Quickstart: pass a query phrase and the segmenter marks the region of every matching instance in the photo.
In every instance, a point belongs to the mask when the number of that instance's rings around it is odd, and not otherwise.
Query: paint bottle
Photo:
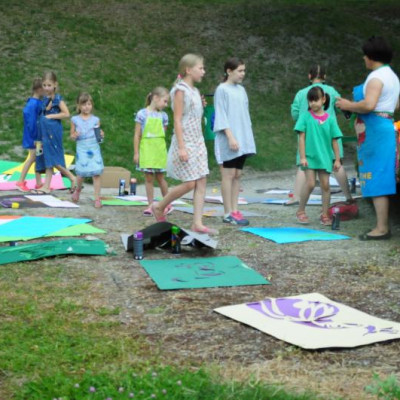
[[[43,149],[42,142],[40,141],[36,141],[35,144],[36,152],[36,156],[40,157],[43,153]]]
[[[142,260],[143,258],[143,233],[140,231],[138,231],[134,233],[133,238],[133,258],[136,260]]]
[[[179,235],[180,231],[180,228],[176,226],[172,226],[171,231],[171,240],[172,254],[181,254],[181,243]]]
[[[97,125],[94,127],[94,131],[96,139],[99,144],[103,143],[103,137],[101,135],[101,129],[99,125]]]
[[[137,181],[136,178],[131,178],[130,183],[130,195],[136,195],[136,185]]]
[[[339,208],[335,207],[333,208],[332,223],[332,227],[331,225],[332,230],[339,230],[340,228],[340,217]]]
[[[119,182],[119,196],[124,196],[125,192],[125,179],[120,179]]]
[[[351,179],[350,186],[350,192],[353,194],[357,193],[356,192],[356,179],[355,177]]]

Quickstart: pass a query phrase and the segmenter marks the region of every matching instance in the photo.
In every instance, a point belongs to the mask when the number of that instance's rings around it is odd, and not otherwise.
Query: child
[[[319,86],[329,95],[331,101],[327,110],[331,117],[336,119],[335,105],[335,101],[340,95],[335,88],[325,83],[326,77],[325,68],[319,64],[311,65],[308,76],[311,85],[308,86],[298,91],[291,106],[291,113],[292,117],[295,122],[298,120],[300,113],[307,112],[308,108],[307,93],[312,87]],[[341,165],[338,171],[334,171],[335,178],[338,182],[345,197],[348,202],[354,202],[349,187],[347,174],[343,166]],[[299,167],[296,174],[294,189],[294,195],[292,199],[288,201],[285,205],[296,205],[298,202],[302,186],[304,185],[306,180],[304,171]],[[343,158],[343,147],[340,140],[338,143],[341,158]],[[297,156],[297,164],[300,162]]]
[[[43,154],[36,159],[36,172],[42,172],[45,170],[46,175],[44,184],[41,189],[31,190],[36,194],[49,194],[51,190],[50,188],[53,171],[53,167],[57,168],[61,173],[69,178],[71,182],[71,194],[76,190],[76,181],[75,177],[65,166],[64,151],[62,139],[63,137],[63,129],[61,120],[69,117],[70,113],[61,95],[56,93],[57,85],[58,85],[56,75],[52,72],[46,72],[43,77],[43,88],[45,96],[42,103],[42,110],[39,119],[39,139],[42,143],[43,149]]]
[[[153,91],[149,93],[146,99],[146,108],[140,110],[136,115],[135,121],[134,148],[134,162],[137,166],[137,170],[141,171],[145,173],[145,181],[146,193],[149,207],[143,213],[144,216],[151,216],[152,212],[151,208],[154,198],[154,187],[153,182],[155,177],[159,184],[163,197],[168,193],[168,186],[163,174],[166,170],[167,158],[167,154],[165,138],[165,133],[168,123],[168,115],[162,111],[168,105],[169,93],[167,89],[163,87],[156,87]],[[170,205],[165,209],[169,212],[172,210]]]
[[[77,176],[77,186],[72,195],[72,201],[76,203],[79,201],[80,193],[82,189],[82,185],[84,177],[92,177],[94,189],[94,208],[102,208],[100,196],[101,184],[100,176],[104,168],[100,147],[95,134],[95,128],[100,128],[100,119],[92,114],[94,103],[92,97],[87,93],[81,93],[77,99],[77,111],[79,114],[72,117],[71,121],[70,136],[73,140],[76,140],[77,147],[76,154],[76,164],[75,168]],[[101,129],[101,137],[104,137],[104,133]]]
[[[170,93],[172,101],[172,107],[174,114],[174,131],[167,159],[167,174],[175,179],[182,180],[181,184],[175,187],[158,203],[153,203],[152,212],[157,221],[165,221],[164,211],[168,205],[185,194],[194,189],[194,215],[191,229],[195,232],[212,234],[217,232],[202,224],[202,217],[206,185],[206,177],[209,172],[208,165],[207,152],[202,131],[202,124],[203,106],[201,97],[195,85],[201,81],[205,73],[202,56],[187,53],[180,61],[178,78]]]
[[[224,213],[223,222],[244,226],[249,224],[248,220],[243,218],[242,214],[238,210],[238,202],[240,187],[240,179],[245,162],[247,157],[256,153],[256,149],[252,129],[248,105],[248,98],[245,89],[241,84],[245,75],[245,65],[243,61],[235,57],[227,60],[224,66],[224,71],[225,75],[224,82],[217,87],[214,98],[215,113],[214,132],[216,132],[215,145],[215,150],[217,162],[222,162],[222,167],[221,171],[222,177],[221,189],[224,206]]]
[[[41,109],[41,105],[42,103],[40,99],[43,93],[42,82],[42,78],[35,78],[32,87],[32,96],[27,101],[23,111],[23,120],[24,124],[22,146],[24,149],[28,149],[28,158],[23,167],[19,181],[16,183],[17,189],[23,192],[29,192],[30,190],[26,184],[25,178],[31,166],[36,161],[36,154],[35,143],[37,139],[38,131],[38,119]],[[36,172],[36,182],[35,189],[38,189],[42,187],[41,177],[40,173]]]
[[[305,171],[306,183],[301,187],[299,208],[296,214],[298,222],[302,224],[308,224],[309,220],[305,212],[305,207],[308,201],[310,195],[315,186],[316,176],[317,171],[322,192],[322,212],[320,216],[320,223],[327,226],[333,224],[328,212],[330,197],[329,175],[332,171],[332,150],[335,156],[333,168],[336,172],[341,166],[339,150],[337,139],[343,137],[335,119],[324,111],[329,107],[329,95],[325,93],[320,86],[315,86],[309,90],[307,97],[309,105],[309,111],[301,114],[295,126],[295,130],[299,135],[299,143],[300,165]]]

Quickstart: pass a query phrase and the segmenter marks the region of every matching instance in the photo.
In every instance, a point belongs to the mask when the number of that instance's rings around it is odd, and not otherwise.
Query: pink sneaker
[[[30,189],[27,187],[26,182],[27,181],[22,181],[24,182],[16,182],[16,186],[19,191],[24,192],[30,192]]]

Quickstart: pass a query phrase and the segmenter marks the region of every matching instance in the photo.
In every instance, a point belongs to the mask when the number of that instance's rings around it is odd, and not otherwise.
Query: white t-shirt
[[[368,83],[371,79],[377,79],[383,83],[382,92],[375,107],[374,111],[383,112],[394,112],[396,106],[399,99],[400,91],[400,84],[399,79],[397,76],[389,66],[383,66],[371,72],[368,76],[365,82],[363,89],[364,96],[365,96]]]

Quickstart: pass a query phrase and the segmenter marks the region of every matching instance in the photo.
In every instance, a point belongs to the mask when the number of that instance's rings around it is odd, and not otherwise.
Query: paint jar
[[[180,228],[176,226],[172,226],[171,231],[171,240],[172,254],[181,254],[181,243],[179,235],[180,231]]]
[[[133,238],[133,258],[136,260],[142,260],[143,258],[143,233],[140,231],[138,231],[134,233]]]
[[[137,181],[136,178],[131,178],[130,183],[130,195],[136,195],[136,185]]]

